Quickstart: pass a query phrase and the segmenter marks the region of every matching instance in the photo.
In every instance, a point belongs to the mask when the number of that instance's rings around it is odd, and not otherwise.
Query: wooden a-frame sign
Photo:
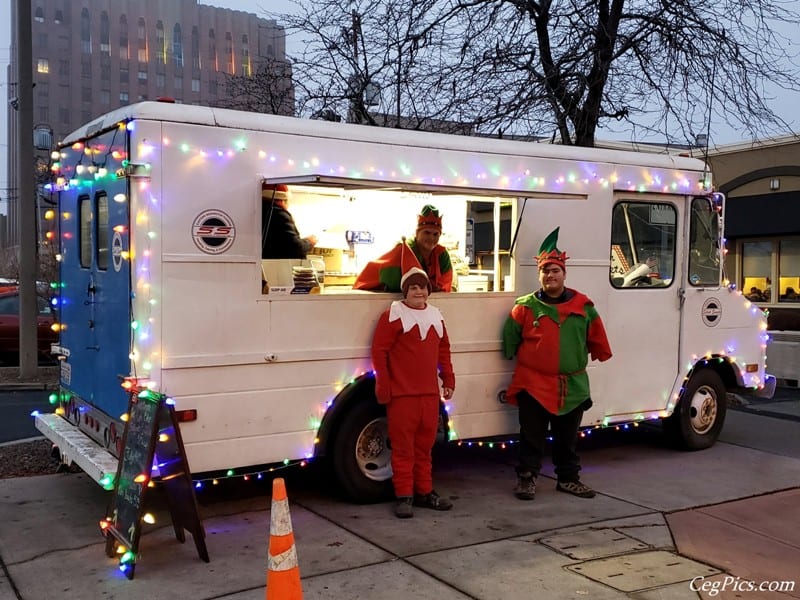
[[[106,536],[106,553],[109,557],[120,556],[120,568],[129,579],[133,579],[145,510],[145,498],[151,479],[155,460],[177,540],[185,543],[185,530],[192,534],[199,557],[206,562],[210,561],[205,544],[205,533],[200,519],[191,476],[174,408],[165,395],[135,386],[130,390],[128,416],[123,435],[123,448],[119,459],[114,488],[105,519],[100,526]],[[124,548],[122,554],[116,550],[120,547]]]

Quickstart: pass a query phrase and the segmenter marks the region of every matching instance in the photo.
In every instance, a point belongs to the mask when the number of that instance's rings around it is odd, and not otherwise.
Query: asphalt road
[[[48,399],[51,392],[43,390],[0,390],[0,443],[41,436],[40,432],[35,428],[31,413],[35,410],[42,412],[53,412]]]

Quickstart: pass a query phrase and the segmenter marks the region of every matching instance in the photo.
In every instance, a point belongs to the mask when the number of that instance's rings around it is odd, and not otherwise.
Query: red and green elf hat
[[[442,217],[437,209],[429,204],[423,207],[418,217],[417,231],[428,228],[437,230],[441,232],[442,230]]]
[[[559,227],[558,227],[550,233],[541,244],[537,258],[537,263],[539,270],[548,264],[553,264],[558,266],[565,270],[565,261],[569,258],[565,252],[558,250],[557,246]]]

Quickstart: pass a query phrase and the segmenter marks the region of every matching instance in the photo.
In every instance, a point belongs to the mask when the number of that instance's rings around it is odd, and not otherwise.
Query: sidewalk
[[[648,600],[716,599],[721,600],[784,600],[800,598],[800,532],[800,453],[778,454],[722,441],[708,451],[678,453],[653,440],[651,432],[640,431],[598,444],[585,452],[585,477],[599,492],[595,499],[585,500],[555,492],[551,469],[542,474],[535,502],[520,502],[510,493],[514,478],[511,452],[447,447],[436,458],[437,487],[456,502],[448,514],[419,509],[412,520],[394,519],[390,504],[354,505],[337,499],[319,483],[318,474],[308,469],[285,471],[305,600],[522,600],[539,599]],[[57,597],[61,600],[96,598],[167,600],[263,600],[269,520],[268,484],[211,487],[198,495],[211,563],[199,560],[190,536],[184,545],[177,542],[160,494],[153,495],[156,525],[145,527],[135,580],[129,581],[116,569],[116,560],[105,557],[98,524],[109,496],[83,474],[61,474],[0,481],[0,556],[6,571],[0,570],[0,598],[30,600]],[[729,589],[751,579],[757,583],[793,580],[794,591],[760,593]],[[743,414],[753,428],[772,418]]]

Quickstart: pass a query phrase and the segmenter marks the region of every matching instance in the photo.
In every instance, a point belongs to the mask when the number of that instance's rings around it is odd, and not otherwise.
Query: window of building
[[[779,240],[779,247],[778,273],[779,279],[779,302],[789,302],[796,303],[800,302],[800,240]]]
[[[59,75],[68,77],[70,74],[70,64],[68,60],[59,60]]]
[[[110,104],[110,91],[108,90],[101,90],[100,93],[100,101],[102,105],[107,106]]]
[[[100,28],[100,51],[101,55],[110,56],[110,26],[108,14],[105,10],[101,13]]]
[[[218,70],[217,55],[216,51],[215,32],[212,27],[209,31],[209,54],[208,56],[210,63],[215,70]]]
[[[96,198],[97,204],[96,235],[97,242],[96,247],[97,255],[96,259],[98,269],[103,270],[107,270],[108,266],[110,250],[109,237],[109,223],[108,198],[105,193],[99,193]]]
[[[240,71],[242,76],[250,77],[252,74],[249,49],[248,36],[243,34],[241,41],[240,57]]]
[[[41,74],[49,74],[49,61],[43,58],[39,58],[37,62],[37,72]]]
[[[200,92],[200,79],[198,78],[193,78],[191,81],[191,88],[192,92]]]
[[[125,83],[125,84],[129,83],[129,69],[127,68],[120,68],[120,83]]]
[[[90,268],[92,261],[92,253],[94,226],[93,227],[94,218],[91,200],[88,196],[82,196],[79,201],[80,245],[80,265],[84,268]]]
[[[158,21],[156,25],[156,59],[158,63],[165,64],[166,62],[166,42],[164,28],[162,21]]]
[[[128,104],[129,100],[129,96],[128,92],[120,92],[119,97],[120,104]]]
[[[59,9],[55,11],[54,23],[57,24],[61,24],[63,21],[63,11]]]
[[[130,57],[130,52],[128,44],[128,17],[122,15],[119,19],[119,54],[120,60],[128,60]]]
[[[226,71],[231,74],[235,72],[234,65],[234,56],[233,49],[232,36],[230,32],[226,32],[225,45],[225,49]]]
[[[146,82],[148,77],[147,76],[147,72],[145,71],[140,70],[139,72],[138,70],[138,78],[139,82]]]
[[[173,30],[172,52],[174,63],[176,68],[182,68],[184,63],[183,59],[182,36],[180,24],[176,23]]]
[[[44,9],[40,6],[36,8],[35,13],[35,21],[39,23],[44,23],[45,19],[44,14]]]
[[[110,81],[111,68],[110,65],[101,65],[100,72],[101,70],[100,76],[101,74],[101,81],[106,82]]]
[[[146,42],[146,24],[144,18],[139,17],[137,24],[137,37],[140,42]]]
[[[164,89],[165,85],[166,76],[162,73],[157,73],[156,76],[156,87],[159,89]]]
[[[90,87],[82,87],[81,90],[81,97],[82,101],[87,102],[91,102],[92,98],[92,91]]]
[[[92,117],[91,112],[87,110],[83,110],[81,113],[81,122],[84,123],[88,123],[91,119]]]
[[[48,82],[37,82],[35,89],[36,89],[39,103],[45,103],[49,102],[49,86]]]
[[[65,107],[59,107],[59,119],[60,123],[65,124],[69,124],[70,120],[70,113],[69,108]]]
[[[183,77],[181,76],[175,76],[174,81],[174,88],[179,91],[183,89]]]
[[[198,70],[201,68],[200,57],[200,53],[199,30],[196,25],[192,28],[191,41],[192,63],[192,67],[194,70]]]
[[[216,79],[211,79],[208,83],[208,91],[210,95],[215,96],[217,95],[217,89],[218,85]]]
[[[92,74],[91,69],[91,63],[87,61],[81,63],[81,78],[91,79]]]
[[[138,50],[138,54],[137,58],[139,63],[146,63],[148,62],[147,55],[147,49],[145,48],[139,48]]]
[[[46,105],[40,105],[38,108],[38,117],[39,115],[38,121],[48,122],[50,120],[49,113],[49,107]]]
[[[48,44],[48,37],[46,33],[38,33],[37,36],[37,47],[42,48],[47,48]]]
[[[624,201],[615,205],[612,213],[611,256],[610,281],[614,288],[648,288],[669,286],[675,277],[676,228],[677,212],[672,204],[635,202]]]
[[[81,14],[81,24],[80,28],[81,42],[81,51],[85,54],[91,54],[91,25],[90,16],[88,8],[83,8]]]
[[[772,263],[773,243],[769,241],[753,241],[751,242],[743,242],[741,247],[743,279],[741,289],[743,294],[755,302],[771,302]]]

